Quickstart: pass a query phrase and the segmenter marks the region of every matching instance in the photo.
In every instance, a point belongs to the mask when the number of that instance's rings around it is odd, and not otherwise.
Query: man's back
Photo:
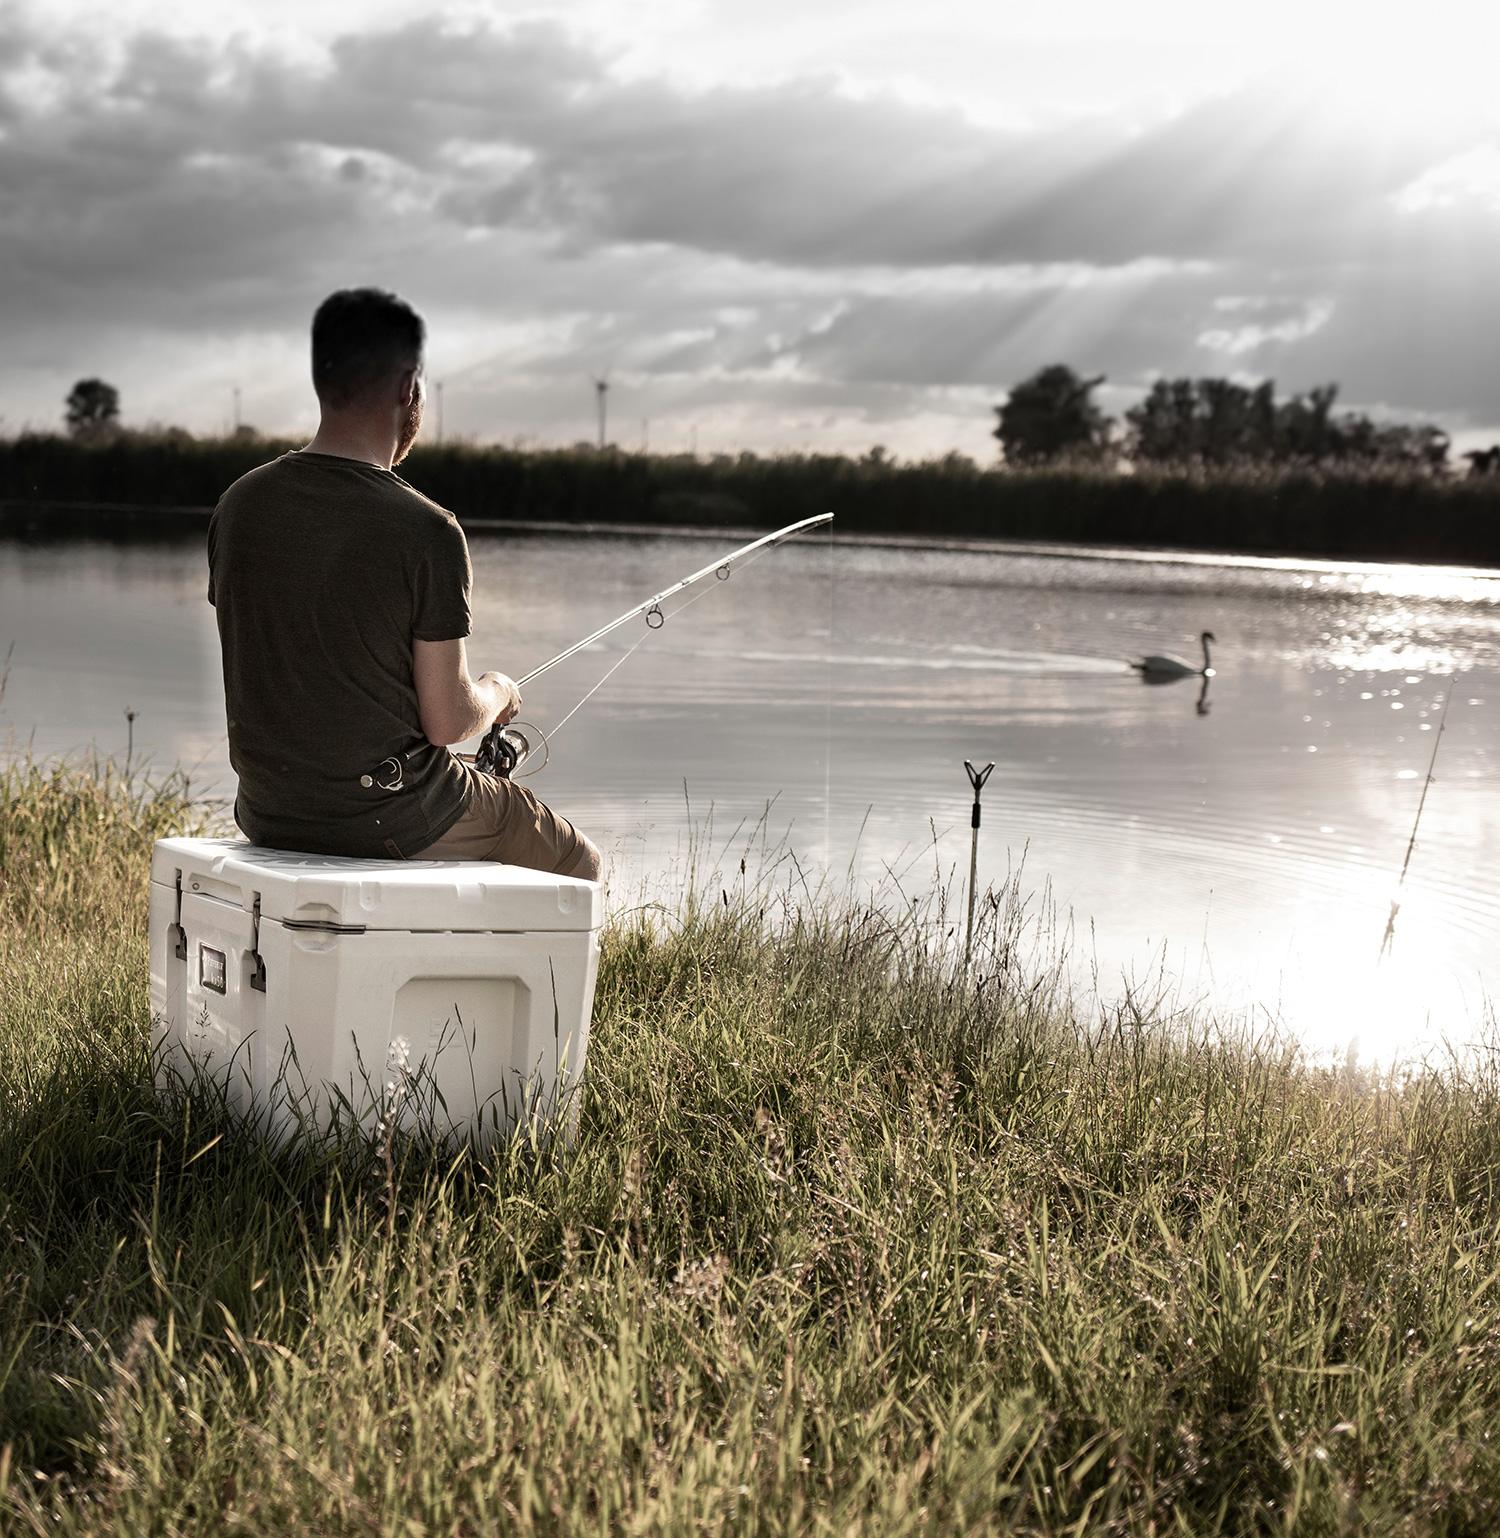
[[[470,577],[466,542],[454,518],[390,472],[352,459],[303,452],[289,454],[242,477],[221,498],[209,532],[210,599],[216,606],[223,656],[231,760],[240,780],[235,819],[253,842],[276,847],[369,857],[415,854],[440,838],[463,815],[469,794],[463,769],[448,750],[428,743],[421,726],[412,669],[412,640],[445,641],[468,635]]]

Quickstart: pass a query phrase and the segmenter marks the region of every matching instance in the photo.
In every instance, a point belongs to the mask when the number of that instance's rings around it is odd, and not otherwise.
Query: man
[[[318,309],[312,325],[312,370],[322,418],[312,443],[242,476],[221,498],[209,528],[209,601],[215,605],[222,649],[231,762],[240,779],[235,819],[252,842],[270,847],[363,857],[495,860],[597,880],[601,860],[594,845],[522,786],[475,771],[448,748],[516,715],[521,697],[513,680],[495,671],[471,679],[466,657],[471,576],[466,540],[455,518],[393,473],[419,434],[423,404],[424,322],[403,300],[381,290],[358,289],[333,293]]]

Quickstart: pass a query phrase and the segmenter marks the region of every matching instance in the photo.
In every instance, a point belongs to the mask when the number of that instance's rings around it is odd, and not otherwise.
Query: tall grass
[[[774,526],[827,511],[836,512],[840,531],[1066,541],[1500,565],[1500,480],[1447,478],[1382,470],[1289,468],[1149,469],[1130,475],[1086,468],[982,469],[958,454],[920,464],[826,454],[679,456],[459,445],[419,446],[401,468],[405,477],[464,519],[621,523]],[[0,500],[14,504],[0,525],[41,533],[77,526],[130,528],[119,507],[211,507],[233,479],[295,444],[269,441],[201,440],[171,433],[91,445],[42,436],[0,441]],[[104,522],[60,505],[115,504]]]
[[[1286,1044],[1245,1042],[1123,1008],[1100,1021],[1074,1018],[1052,972],[1027,969],[1035,916],[1011,890],[990,895],[976,980],[958,978],[942,905],[870,906],[752,873],[702,881],[681,903],[617,913],[607,935],[577,1141],[509,1143],[485,1158],[402,1143],[389,1167],[357,1141],[265,1148],[202,1096],[151,1088],[142,929],[149,840],[196,817],[171,784],[144,795],[105,772],[13,770],[0,823],[7,885],[0,899],[0,1438],[5,1530],[42,1533],[916,1532],[1491,1532],[1498,1518],[1497,1061],[1379,1084],[1309,1067]]]

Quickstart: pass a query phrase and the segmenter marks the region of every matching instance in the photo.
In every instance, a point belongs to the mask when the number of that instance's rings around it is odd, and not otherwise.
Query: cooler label
[[[200,961],[200,982],[203,987],[221,994],[226,993],[226,958],[225,953],[200,943],[199,951]]]

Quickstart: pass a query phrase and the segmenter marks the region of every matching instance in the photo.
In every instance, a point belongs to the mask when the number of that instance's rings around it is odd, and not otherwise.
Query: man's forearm
[[[484,733],[501,713],[509,699],[508,691],[504,688],[500,675],[487,673],[478,680],[468,680],[467,712],[464,718],[454,725],[462,727],[449,739],[450,743],[462,741]]]
[[[508,721],[514,717],[520,705],[519,691],[506,675],[488,671],[476,681],[465,676],[462,682],[463,699],[454,702],[453,715],[437,724],[442,741],[424,724],[429,740],[440,746],[448,746],[482,734],[497,720]]]
[[[499,672],[486,672],[475,681],[469,673],[462,640],[443,642],[413,642],[413,670],[422,730],[433,745],[446,746],[471,738],[487,730],[496,719],[511,720],[520,707],[520,693],[513,681]]]

